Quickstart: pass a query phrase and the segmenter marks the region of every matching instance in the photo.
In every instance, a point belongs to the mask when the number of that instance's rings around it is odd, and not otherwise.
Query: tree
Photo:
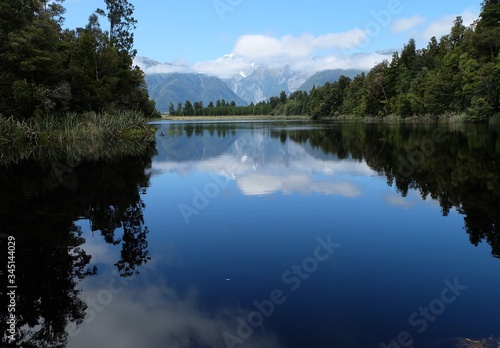
[[[414,68],[414,64],[416,57],[416,44],[414,38],[410,39],[407,45],[405,45],[401,53],[401,57],[399,59],[400,64],[411,70]]]
[[[203,103],[201,100],[200,102],[196,102],[193,104],[194,114],[195,115],[202,115],[203,113],[202,111],[203,107]]]
[[[360,73],[362,74],[356,76],[345,90],[345,94],[342,106],[340,111],[344,114],[351,114],[360,116],[363,115],[362,103],[359,101],[363,100],[365,80],[365,73]]]
[[[282,105],[286,104],[287,100],[287,95],[285,91],[281,91],[280,94],[279,99],[279,103],[284,104]]]
[[[192,103],[188,100],[186,100],[183,111],[183,114],[186,116],[193,116],[194,114],[194,109]]]
[[[500,0],[484,0],[482,4],[482,8],[479,19],[476,23],[476,28],[474,38],[475,47],[479,56],[487,61],[494,59],[500,53],[500,43],[498,39],[500,36]]]
[[[58,20],[53,19],[58,15],[64,12],[57,3],[45,7],[43,2],[34,0],[28,1],[21,6],[15,6],[10,1],[2,0],[0,4],[0,9],[2,16],[0,23],[0,90],[0,113],[26,118],[36,113],[52,111],[58,107],[65,108],[72,94],[62,80],[62,45],[61,28]]]
[[[497,60],[482,65],[477,73],[476,88],[476,92],[472,101],[472,109],[476,119],[483,120],[500,112],[500,58],[495,59]]]
[[[87,27],[78,29],[70,45],[71,54],[68,58],[70,65],[68,73],[73,93],[76,97],[75,108],[77,112],[93,111],[97,112],[106,111],[114,112],[118,110],[138,110],[149,116],[157,113],[154,102],[149,99],[144,78],[144,73],[137,67],[132,67],[132,56],[127,52],[118,50],[110,40],[108,34],[101,29],[97,14],[91,14]]]
[[[105,0],[107,13],[101,9],[97,9],[96,12],[100,15],[107,17],[110,26],[109,33],[109,41],[115,46],[119,52],[124,52],[133,57],[136,55],[136,51],[133,47],[134,36],[133,31],[136,27],[137,22],[133,16],[134,6],[126,0]]]
[[[175,107],[173,102],[170,102],[169,105],[169,115],[174,115],[175,113]]]
[[[463,24],[463,20],[461,16],[457,16],[455,21],[450,33],[448,37],[451,44],[451,48],[454,49],[452,48],[458,47],[462,45],[465,37],[466,28]]]
[[[389,102],[388,88],[387,84],[388,80],[387,77],[389,68],[387,60],[378,64],[367,74],[365,82],[364,107],[364,111],[369,115],[376,116],[383,116],[388,113],[387,106]]]

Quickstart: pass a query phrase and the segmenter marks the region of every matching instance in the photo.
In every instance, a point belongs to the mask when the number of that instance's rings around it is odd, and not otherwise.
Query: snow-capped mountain
[[[287,95],[299,89],[301,85],[305,82],[310,75],[293,71],[287,66],[273,68],[263,67],[254,67],[254,70],[249,74],[240,74],[223,80],[235,94],[249,103],[256,103],[264,101],[273,96],[278,96],[281,91],[285,91]]]
[[[280,66],[274,62],[272,67],[261,64],[249,63],[244,59],[234,54],[228,54],[213,61],[191,65],[184,62],[163,63],[144,57],[136,57],[133,63],[145,71],[148,90],[152,98],[156,100],[162,111],[172,102],[176,105],[196,97],[205,102],[213,96],[218,96],[229,101],[233,100],[239,105],[254,103],[265,101],[274,96],[278,96],[283,91],[289,94],[298,90],[310,90],[311,83],[306,83],[308,79],[313,77],[313,73],[306,73],[293,70],[287,65]],[[194,91],[191,87],[182,89],[178,86],[192,86],[192,80],[199,81],[201,75],[210,76],[212,90],[201,97],[185,91]],[[320,79],[314,78],[314,85],[323,84],[336,76],[345,75],[352,77],[353,71],[345,71],[340,69],[326,74],[322,74]],[[217,78],[221,83],[215,83]],[[213,89],[220,88],[219,92]]]
[[[282,90],[289,94],[299,89],[311,74],[306,74],[292,70],[288,65],[281,65],[275,62],[272,67],[266,65],[251,63],[233,53],[224,56],[214,61],[220,66],[224,65],[234,72],[230,76],[220,77],[233,92],[248,103],[256,103],[269,99],[270,97],[279,95]]]

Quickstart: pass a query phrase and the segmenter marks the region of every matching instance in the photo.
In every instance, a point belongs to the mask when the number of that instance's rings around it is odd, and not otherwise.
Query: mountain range
[[[288,95],[298,90],[309,91],[315,86],[320,86],[328,82],[335,82],[342,74],[352,78],[363,71],[359,70],[345,70],[339,69],[322,71],[315,73],[305,73],[292,70],[289,66],[273,67],[251,65],[247,66],[238,73],[227,77],[219,78],[190,70],[186,65],[166,63],[161,63],[145,57],[136,57],[134,63],[144,71],[147,88],[151,98],[156,101],[157,109],[162,112],[167,112],[171,101],[175,106],[179,103],[184,104],[186,100],[194,101],[202,101],[205,106],[211,101],[215,102],[223,99],[227,102],[233,101],[238,105],[246,105],[268,100],[271,96],[278,96],[282,90]],[[227,55],[222,59],[231,60],[235,59],[234,55]]]
[[[210,101],[216,102],[223,99],[228,102],[234,101],[238,105],[247,105],[247,102],[231,91],[227,85],[220,78],[199,74],[177,73],[169,73],[165,74],[149,74],[145,75],[145,79],[149,95],[151,99],[155,100],[157,109],[162,112],[167,112],[171,101],[176,106],[180,102],[183,106],[187,99],[192,102],[202,101],[206,107]]]

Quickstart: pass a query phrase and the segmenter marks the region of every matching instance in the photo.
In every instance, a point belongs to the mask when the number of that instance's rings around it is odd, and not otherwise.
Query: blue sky
[[[380,51],[400,49],[412,37],[416,39],[418,47],[425,46],[432,35],[439,37],[449,32],[454,18],[460,14],[468,25],[479,16],[480,0],[447,0],[443,1],[419,0],[363,0],[355,1],[307,0],[286,1],[282,0],[150,0],[141,2],[129,0],[135,7],[135,14],[138,24],[135,34],[135,45],[139,56],[149,57],[160,62],[173,62],[177,65],[219,76],[243,69],[245,65],[253,63],[261,64],[286,63],[298,70],[320,70],[324,68],[368,68],[385,57]],[[89,16],[96,7],[104,7],[104,0],[68,0],[63,4],[66,8],[66,26],[72,28],[85,25]],[[220,59],[231,53],[237,54],[231,59]]]

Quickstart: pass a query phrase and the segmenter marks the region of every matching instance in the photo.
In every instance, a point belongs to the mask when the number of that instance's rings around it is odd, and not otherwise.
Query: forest
[[[369,117],[380,119],[388,119],[392,117],[427,121],[450,120],[480,122],[496,120],[500,112],[500,0],[484,0],[482,4],[480,16],[471,26],[465,27],[462,17],[457,17],[449,33],[439,39],[432,37],[425,48],[417,49],[415,39],[410,39],[400,52],[394,52],[392,59],[380,62],[368,72],[359,74],[353,79],[343,76],[337,81],[320,86],[316,86],[309,92],[297,91],[288,95],[284,92],[266,101],[237,108],[233,103],[220,100],[205,107],[201,102],[186,101],[185,105],[170,105],[169,114],[176,116],[255,115],[303,115],[316,119],[348,116],[356,118]]]
[[[61,5],[65,0],[0,0],[0,115],[19,120],[72,113],[81,114],[91,112],[96,113],[126,111],[138,112],[146,116],[157,115],[154,102],[149,99],[142,70],[133,66],[133,59],[136,53],[133,47],[134,37],[133,31],[137,23],[133,16],[134,6],[126,0],[104,0],[105,8],[97,10],[90,15],[87,25],[82,28],[70,29],[64,28],[64,20],[65,8]],[[110,30],[102,30],[100,22],[104,18]]]

